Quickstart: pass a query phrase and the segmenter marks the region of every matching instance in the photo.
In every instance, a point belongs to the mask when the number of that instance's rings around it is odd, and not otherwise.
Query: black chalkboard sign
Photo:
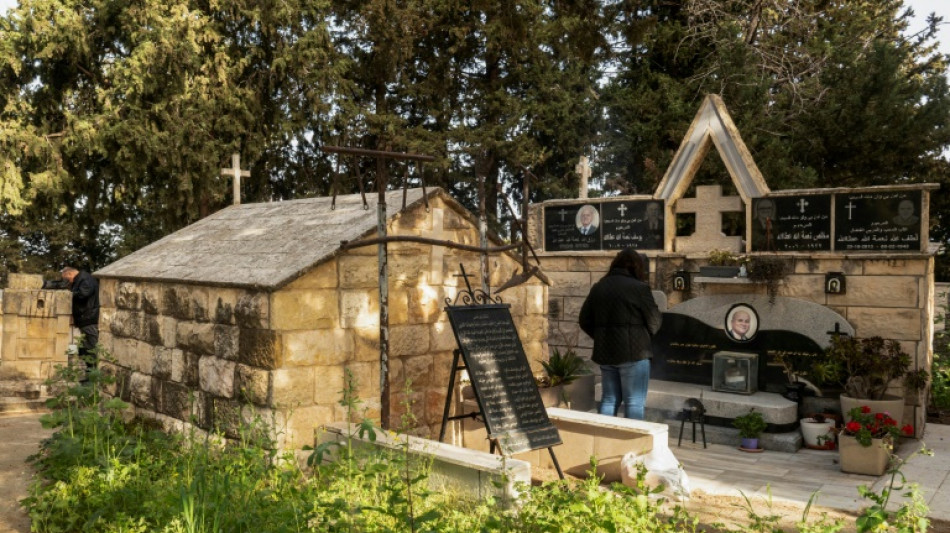
[[[752,199],[752,211],[751,251],[831,251],[831,194],[816,195],[784,196]]]
[[[603,249],[613,250],[634,247],[641,250],[664,249],[664,215],[663,202],[644,200],[637,201],[625,200],[623,201],[606,201],[601,204]]]
[[[889,191],[887,192],[867,192],[839,194],[835,198],[835,250],[920,250],[922,221],[920,217],[922,196],[921,191]]]
[[[600,250],[601,246],[601,214],[597,204],[579,204],[575,205],[546,206],[544,212],[544,228],[545,250],[554,251]]]
[[[446,309],[485,421],[489,437],[497,442],[503,453],[507,455],[562,444],[557,430],[548,417],[510,313],[509,304],[471,306],[450,306]]]

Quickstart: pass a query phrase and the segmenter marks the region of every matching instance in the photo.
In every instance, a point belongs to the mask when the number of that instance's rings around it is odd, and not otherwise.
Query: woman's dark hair
[[[633,248],[625,248],[619,252],[610,265],[610,269],[621,268],[626,270],[638,280],[646,282],[648,278],[648,265],[646,257],[639,253]]]

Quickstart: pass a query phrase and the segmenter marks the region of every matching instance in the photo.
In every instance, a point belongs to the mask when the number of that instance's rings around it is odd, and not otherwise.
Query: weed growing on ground
[[[317,445],[305,470],[289,455],[276,451],[269,436],[274,434],[266,421],[255,420],[240,432],[241,438],[226,444],[222,435],[192,429],[184,434],[169,435],[142,421],[123,422],[124,401],[102,397],[98,385],[109,378],[92,370],[89,385],[61,386],[43,423],[58,429],[33,460],[43,477],[31,487],[30,496],[24,500],[36,532],[164,532],[171,533],[238,532],[411,532],[594,531],[671,533],[697,531],[703,526],[680,506],[670,508],[644,483],[645,471],[640,469],[634,488],[616,484],[604,488],[594,463],[586,479],[550,482],[538,487],[519,487],[521,498],[514,506],[490,496],[476,501],[428,488],[430,465],[411,452],[408,441],[390,454],[359,444],[358,440],[374,441],[381,431],[365,418],[342,443]],[[926,508],[900,471],[902,462],[892,469],[891,484],[880,494],[862,493],[876,504],[866,510],[859,523],[861,530],[923,531]],[[348,373],[341,401],[350,421],[360,417],[354,377]],[[757,516],[750,508],[749,524],[740,531],[780,531],[772,514]],[[841,524],[807,520],[807,510],[796,530],[805,533],[834,533]],[[893,492],[907,489],[911,501],[895,511],[884,511]],[[409,414],[401,420],[404,429],[416,426]],[[71,382],[76,377],[64,368],[60,377]]]
[[[887,474],[888,482],[879,493],[862,484],[858,489],[861,496],[873,504],[862,511],[856,522],[858,533],[878,531],[895,531],[901,533],[911,533],[926,532],[930,521],[926,518],[929,509],[922,495],[918,484],[908,482],[902,471],[903,466],[915,455],[933,455],[932,451],[922,444],[919,449],[903,459],[892,453],[890,466]],[[888,503],[895,492],[905,491],[902,495],[907,499],[894,511],[887,510]]]

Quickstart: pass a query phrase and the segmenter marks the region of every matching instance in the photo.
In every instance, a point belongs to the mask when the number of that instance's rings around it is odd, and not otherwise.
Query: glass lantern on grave
[[[752,394],[757,392],[758,378],[758,354],[753,353],[723,351],[713,354],[713,377],[712,390],[717,391],[741,394]]]

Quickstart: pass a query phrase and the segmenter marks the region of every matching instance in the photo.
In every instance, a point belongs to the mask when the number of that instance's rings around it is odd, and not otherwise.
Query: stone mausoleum
[[[241,422],[258,417],[275,428],[279,444],[290,448],[313,443],[314,427],[348,418],[340,404],[346,372],[353,375],[366,415],[379,421],[381,409],[379,287],[377,245],[343,249],[340,242],[376,237],[376,205],[364,206],[360,195],[324,198],[231,206],[164,238],[94,273],[100,281],[102,343],[116,361],[102,365],[120,378],[111,392],[131,401],[137,414],[153,417],[172,429],[194,424],[204,430],[218,429],[235,438]],[[457,276],[460,262],[470,274],[479,272],[479,254],[421,243],[393,242],[388,244],[389,376],[391,419],[398,423],[406,405],[406,382],[417,423],[414,431],[426,436],[438,435],[456,341],[443,308],[462,282]],[[403,190],[386,193],[388,236],[419,236],[478,245],[477,222],[468,211],[439,189],[409,189],[403,210]],[[547,288],[536,279],[503,292],[532,363],[547,355]],[[501,286],[520,266],[512,256],[495,253],[489,257],[490,285]]]
[[[53,377],[57,365],[65,365],[67,360],[67,348],[72,340],[70,323],[71,307],[71,295],[68,291],[42,290],[43,281],[41,275],[9,274],[7,289],[0,291],[0,398],[13,397],[33,399],[41,398],[47,394],[45,381]],[[22,402],[17,402],[16,408],[26,407]],[[0,413],[6,408],[0,404]]]
[[[710,415],[728,420],[756,405],[757,398],[713,391],[713,355],[720,351],[751,353],[764,359],[758,373],[758,390],[777,392],[783,377],[774,355],[781,351],[792,359],[816,353],[828,345],[834,331],[861,337],[879,336],[897,341],[912,358],[912,370],[931,368],[934,309],[934,252],[928,237],[929,194],[937,184],[913,184],[851,189],[770,190],[718,96],[706,98],[655,194],[602,198],[557,200],[531,206],[531,238],[540,255],[542,267],[552,282],[549,293],[550,345],[562,349],[575,347],[582,356],[589,357],[593,341],[579,330],[576,316],[592,285],[604,275],[617,250],[629,245],[638,248],[650,258],[650,285],[667,297],[663,328],[658,336],[664,347],[655,357],[646,417],[680,427],[677,417],[687,397],[703,397]],[[717,277],[706,273],[713,250],[749,261],[781,261],[788,267],[783,275],[771,282],[743,277]],[[691,186],[695,173],[713,145],[721,157],[736,195],[724,195],[721,185]],[[897,380],[889,392],[905,397],[904,423],[914,423],[919,436],[924,428],[926,391],[905,391]],[[736,305],[750,310],[760,335],[752,342],[728,338],[727,323]],[[797,422],[796,406],[779,397],[772,412],[782,412],[786,420],[766,420],[791,432]],[[586,236],[579,231],[581,210],[586,204],[595,207],[596,233]],[[726,217],[745,219],[745,232],[728,234]]]

